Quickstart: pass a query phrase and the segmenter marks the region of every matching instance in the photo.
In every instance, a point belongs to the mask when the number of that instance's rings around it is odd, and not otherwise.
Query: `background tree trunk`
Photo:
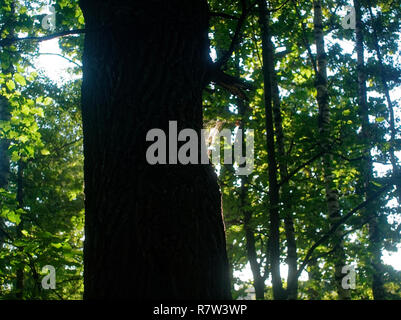
[[[269,192],[269,201],[270,237],[270,267],[272,278],[273,293],[274,299],[284,299],[285,295],[280,274],[280,239],[279,228],[280,224],[279,209],[279,188],[277,180],[277,164],[275,152],[272,103],[271,84],[271,64],[272,58],[270,57],[271,49],[269,46],[270,41],[269,22],[269,15],[267,10],[265,1],[258,0],[259,12],[259,19],[261,30],[262,46],[264,89],[264,99],[266,123],[267,148],[268,160]]]
[[[24,295],[24,269],[25,265],[24,260],[24,247],[19,247],[18,251],[20,255],[20,264],[16,272],[16,295],[17,299],[23,299]],[[17,196],[18,208],[22,209],[24,205],[23,206],[24,192],[23,173],[25,165],[21,158],[18,162],[17,171]],[[23,224],[23,215],[21,215],[21,220],[19,224],[16,229],[17,233],[17,239],[21,239],[23,235],[22,236]]]
[[[359,115],[361,123],[361,135],[363,142],[366,146],[364,152],[364,158],[361,162],[360,167],[365,198],[369,198],[375,193],[372,189],[373,171],[373,165],[370,152],[371,134],[369,119],[369,110],[367,102],[366,75],[364,64],[364,44],[362,18],[361,5],[359,0],[354,0],[356,19],[356,44],[357,62],[358,84],[358,93]],[[381,253],[382,241],[378,226],[377,202],[372,202],[365,208],[364,216],[369,217],[369,240],[370,262],[372,269],[372,290],[374,299],[385,299],[383,265],[381,261]]]
[[[168,120],[178,120],[178,129],[193,128],[200,134],[202,123],[202,91],[207,81],[207,67],[209,62],[208,31],[208,9],[206,0],[187,1],[183,0],[165,1],[158,0],[143,2],[82,0],[80,4],[86,21],[86,28],[90,30],[86,35],[83,62],[82,109],[84,135],[86,216],[84,258],[85,298],[169,298],[230,299],[229,271],[226,253],[224,228],[222,220],[220,194],[215,176],[210,165],[149,165],[145,158],[147,146],[146,133],[153,128],[160,128],[168,133]]]
[[[8,150],[10,143],[8,139],[0,139],[0,188],[5,188],[8,184],[9,177],[10,171],[10,159]],[[11,107],[6,97],[0,95],[0,121],[9,121],[11,117]],[[10,27],[2,31],[8,31],[8,38],[13,38],[15,35],[14,29],[15,3],[11,1],[10,6],[10,11],[8,19],[10,19]],[[11,54],[9,54],[10,59],[6,60],[5,63],[9,65],[6,67],[2,67],[0,64],[1,72],[4,74],[8,74],[13,73],[13,65],[11,61]],[[8,45],[0,48],[4,51],[10,50]],[[8,87],[4,88],[8,91]]]
[[[326,152],[323,157],[323,171],[326,194],[326,198],[329,222],[333,226],[341,217],[337,191],[336,186],[333,180],[333,164],[332,155],[327,152],[331,147],[330,116],[329,97],[327,85],[327,60],[324,45],[323,22],[321,0],[314,0],[314,28],[317,58],[317,72],[315,84],[317,92],[317,100],[319,108],[319,129],[321,137],[320,143],[322,148]],[[335,249],[333,254],[335,267],[335,283],[338,294],[338,298],[342,300],[346,299],[350,299],[350,291],[342,288],[342,277],[343,279],[342,269],[346,261],[342,236],[343,232],[342,227],[338,227],[335,233]]]
[[[7,189],[9,183],[10,173],[10,157],[8,149],[10,145],[9,139],[0,138],[0,189]],[[11,118],[11,106],[6,96],[0,95],[0,122],[9,122]],[[10,21],[9,26],[2,30],[8,32],[8,38],[13,38],[15,35],[14,25],[15,21],[15,3],[13,0],[10,4],[10,11],[7,18]],[[11,55],[9,54],[5,62],[6,67],[0,66],[2,74],[12,74],[14,71]],[[3,217],[0,217],[0,250],[2,247],[4,238],[8,236],[5,231],[7,228]],[[19,290],[19,288],[22,284],[20,280],[21,279],[17,274],[16,285],[16,289]],[[5,47],[0,47],[2,51],[6,51],[10,50],[9,46],[3,46]],[[20,297],[17,292],[16,298],[22,297],[22,292]],[[8,93],[9,91],[6,85],[5,89]],[[1,55],[6,57],[8,55]]]
[[[255,291],[255,296],[256,300],[263,300],[265,291],[265,281],[268,273],[262,274],[261,263],[258,262],[257,257],[255,233],[255,229],[252,225],[252,210],[249,201],[249,181],[248,176],[244,175],[240,177],[241,184],[240,187],[240,209],[244,218],[244,223],[247,257],[251,268],[253,279],[253,284]],[[239,122],[239,129],[241,129],[244,137],[246,129],[245,125],[247,120],[249,119],[250,111],[249,104],[244,102],[242,99],[238,98],[237,101],[239,115],[241,120]],[[237,72],[236,77],[240,79],[240,66],[239,51],[235,55],[235,64]],[[245,138],[238,142],[242,144],[242,150],[246,150]]]
[[[0,139],[0,188],[6,188],[8,184],[10,171],[10,158],[8,149],[11,142],[7,139]],[[11,117],[11,108],[10,104],[8,100],[5,96],[0,95],[0,121],[10,121]],[[14,27],[15,13],[15,4],[13,0],[10,4],[10,8],[9,17],[6,19],[10,21],[9,27],[4,29],[8,34],[7,38],[13,38],[15,35]],[[9,59],[6,59],[5,63],[6,67],[0,64],[1,72],[4,74],[12,74],[14,70],[13,71],[12,55],[8,54]],[[10,50],[9,46],[0,47],[4,52]],[[6,91],[9,92],[9,88],[5,87]],[[8,55],[3,55],[6,57]]]
[[[280,181],[285,181],[281,187],[281,197],[283,205],[284,220],[284,224],[287,246],[287,260],[288,270],[286,296],[288,300],[293,300],[297,299],[298,286],[297,267],[297,249],[295,235],[291,201],[293,198],[290,193],[290,189],[288,179],[288,169],[284,144],[284,137],[281,112],[280,99],[276,73],[275,69],[274,48],[270,38],[270,45],[271,51],[270,56],[272,60],[270,64],[271,66],[272,89],[273,113],[278,155],[278,164],[280,171]]]

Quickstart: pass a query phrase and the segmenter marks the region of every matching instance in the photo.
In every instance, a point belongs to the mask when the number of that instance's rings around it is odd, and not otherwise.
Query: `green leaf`
[[[28,80],[30,81],[34,81],[37,76],[38,76],[37,72],[31,72],[29,76],[28,75]]]
[[[17,226],[21,222],[20,215],[14,212],[15,211],[10,211],[7,215],[7,219],[11,222],[16,224]]]
[[[42,108],[39,107],[35,109],[35,113],[39,116],[43,118],[44,117],[44,113]]]
[[[46,97],[43,102],[44,105],[46,106],[51,104],[52,100],[51,98],[47,97]]]
[[[15,85],[14,81],[12,81],[11,79],[7,81],[6,84],[7,88],[10,90],[14,90],[16,86]]]
[[[21,112],[26,115],[28,115],[30,111],[29,107],[26,105],[22,105],[21,108]]]
[[[12,162],[13,160],[14,162],[19,160],[20,158],[19,154],[17,154],[19,153],[15,151],[13,152],[12,153],[11,158]]]
[[[374,120],[377,122],[382,122],[386,119],[383,117],[378,117]]]
[[[41,149],[40,152],[42,155],[49,155],[50,154],[49,150],[45,149]]]
[[[24,209],[20,208],[18,208],[15,212],[19,214],[25,214],[26,213]]]
[[[371,181],[372,184],[378,187],[382,187],[383,186],[379,183],[374,181]]]
[[[29,140],[27,136],[25,135],[20,135],[18,138],[18,140],[22,142],[23,143],[27,142]]]
[[[24,69],[19,65],[17,65],[17,70],[19,73],[23,73],[24,71]],[[21,14],[22,9],[20,12]]]
[[[26,81],[24,77],[20,74],[18,73],[17,72],[14,76],[15,81],[19,83],[22,86],[26,86]]]

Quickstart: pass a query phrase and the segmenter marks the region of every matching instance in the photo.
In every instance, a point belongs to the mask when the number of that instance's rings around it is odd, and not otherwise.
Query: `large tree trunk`
[[[361,123],[361,137],[365,147],[364,154],[364,158],[360,165],[361,175],[365,198],[370,198],[373,194],[372,186],[373,174],[373,165],[370,152],[371,148],[370,143],[371,139],[370,135],[369,112],[367,101],[366,74],[364,67],[364,47],[362,17],[360,0],[354,0],[356,19],[356,42],[357,62],[358,84],[358,93],[359,115]],[[363,215],[369,218],[369,238],[370,264],[372,268],[372,290],[374,299],[385,299],[384,280],[384,271],[381,259],[381,250],[382,242],[378,226],[377,203],[371,202],[366,207]]]
[[[327,85],[327,62],[324,44],[322,9],[320,0],[314,0],[314,28],[317,58],[317,71],[316,80],[317,100],[319,108],[319,127],[321,139],[320,143],[323,150],[329,151],[331,147],[330,116],[329,97]],[[326,152],[323,157],[324,180],[326,193],[326,198],[329,222],[333,226],[341,217],[338,196],[338,192],[335,184],[333,180],[333,162],[332,155]],[[344,267],[346,259],[342,237],[343,231],[340,226],[335,233],[335,238],[332,242],[336,244],[333,255],[335,267],[335,285],[337,289],[339,299],[350,299],[350,291],[342,288],[342,277],[343,279],[342,268]]]
[[[268,165],[269,187],[269,208],[270,230],[269,240],[270,242],[270,253],[269,251],[272,280],[273,292],[274,299],[284,299],[285,295],[280,274],[280,239],[279,228],[280,224],[279,209],[279,188],[277,178],[277,164],[275,152],[273,116],[272,105],[271,82],[271,63],[272,59],[270,55],[272,51],[270,47],[269,15],[267,10],[265,1],[258,0],[259,12],[259,20],[261,28],[262,48],[264,87],[264,98],[266,125]]]
[[[207,81],[207,67],[209,59],[208,34],[208,9],[206,0],[139,1],[107,1],[81,0],[80,4],[84,14],[87,30],[83,62],[82,107],[85,161],[84,165],[85,179],[86,213],[84,259],[85,263],[84,281],[85,289],[84,298],[170,298],[227,299],[231,297],[220,196],[215,174],[210,165],[149,165],[146,160],[146,133],[153,128],[160,128],[168,133],[169,120],[178,120],[178,129],[193,128],[200,134],[202,123],[202,91]]]

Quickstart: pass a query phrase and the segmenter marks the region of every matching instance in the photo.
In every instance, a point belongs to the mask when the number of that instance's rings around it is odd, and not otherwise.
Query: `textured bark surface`
[[[320,143],[323,150],[329,151],[331,147],[330,116],[329,98],[327,84],[327,59],[324,46],[324,42],[323,23],[321,1],[314,0],[314,29],[317,57],[317,78],[315,82],[317,93],[316,97],[319,108],[319,127],[321,139]],[[335,184],[333,180],[333,164],[332,155],[326,152],[323,158],[324,181],[325,185],[328,218],[331,226],[337,222],[341,217],[338,196],[338,192]],[[332,243],[336,243],[333,255],[335,267],[335,285],[337,289],[339,299],[350,299],[350,291],[342,288],[342,277],[343,279],[342,269],[345,264],[346,260],[343,241],[342,239],[343,229],[339,226],[335,233],[334,239]]]
[[[356,42],[357,62],[358,84],[358,95],[359,115],[361,123],[361,137],[365,147],[364,154],[364,158],[360,166],[361,175],[365,198],[370,198],[373,194],[372,186],[371,182],[373,178],[373,165],[370,150],[371,150],[370,143],[371,138],[370,135],[369,112],[367,101],[366,76],[364,65],[364,50],[363,29],[361,13],[361,5],[359,0],[354,0],[356,19]],[[366,206],[363,215],[370,218],[368,226],[369,228],[369,240],[370,262],[373,273],[372,276],[372,291],[374,299],[385,299],[384,280],[384,270],[381,258],[381,246],[382,242],[378,226],[377,205],[373,202]]]
[[[82,109],[84,135],[86,216],[84,258],[85,264],[84,279],[85,289],[84,298],[116,298],[227,299],[231,297],[220,196],[215,174],[209,165],[149,165],[145,157],[147,148],[151,143],[145,141],[146,133],[153,128],[161,128],[168,134],[168,120],[178,120],[178,130],[191,127],[199,132],[202,126],[202,91],[207,81],[208,47],[208,8],[205,0],[187,1],[183,0],[163,1],[106,1],[82,0],[80,3],[88,29],[103,28],[101,32],[86,33],[83,62]]]

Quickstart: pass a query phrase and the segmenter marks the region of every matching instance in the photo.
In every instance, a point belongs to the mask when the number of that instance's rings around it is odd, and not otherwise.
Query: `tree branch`
[[[243,25],[250,10],[256,4],[256,0],[247,10],[246,6],[246,2],[245,0],[241,0],[241,3],[242,11],[237,23],[235,31],[229,48],[217,62],[215,63],[218,69],[219,69],[224,65],[225,65],[233,53],[240,39],[241,32]]]
[[[22,41],[35,41],[40,42],[60,37],[77,34],[83,34],[89,31],[86,29],[76,29],[74,30],[67,30],[40,37],[38,36],[32,36],[21,38],[8,38],[1,40],[0,41],[0,45],[1,47],[8,46],[13,43],[15,42]]]
[[[312,247],[308,250],[303,262],[297,272],[296,277],[298,278],[304,269],[309,263],[312,259],[312,255],[315,249],[328,240],[334,234],[338,227],[344,223],[356,212],[363,208],[371,202],[378,198],[382,193],[395,184],[396,180],[401,178],[401,177],[393,177],[390,182],[383,187],[376,191],[374,195],[365,201],[360,204],[345,215],[336,222],[333,225],[330,230],[317,241],[315,243]]]
[[[290,173],[286,177],[286,178],[278,183],[279,187],[286,183],[296,174],[302,169],[320,157],[326,152],[322,151],[321,151],[310,159],[304,163],[300,165]]]
[[[9,233],[2,228],[4,227],[0,225],[0,232],[2,232],[9,240],[13,241],[13,240]]]
[[[275,8],[268,10],[270,13],[276,12],[278,11],[287,4],[290,0],[285,0],[283,3],[276,8]]]
[[[239,20],[239,17],[238,17],[228,14],[220,12],[210,12],[210,16],[213,17],[219,17],[228,19]]]
[[[368,9],[371,19],[372,26],[373,32],[373,37],[375,49],[380,68],[380,76],[385,95],[387,102],[389,113],[389,118],[388,122],[390,127],[390,146],[389,151],[390,159],[393,169],[394,174],[398,175],[400,171],[397,162],[397,158],[395,154],[394,147],[394,142],[396,138],[397,131],[395,125],[395,120],[393,104],[390,96],[389,89],[387,82],[386,75],[384,67],[383,59],[380,48],[377,32],[374,21],[375,21],[371,6],[371,1],[369,1]],[[397,183],[398,199],[401,204],[401,183]],[[377,21],[380,22],[380,20]]]
[[[241,79],[227,74],[220,70],[216,64],[212,64],[210,71],[210,81],[211,81],[224,88],[234,95],[248,102],[248,98],[244,91],[253,89],[253,86],[249,83]]]
[[[56,53],[37,53],[40,55],[53,55],[61,57],[72,63],[81,68],[82,68],[82,65],[81,65],[74,61],[60,54]]]
[[[307,49],[308,55],[311,61],[315,74],[318,74],[317,68],[316,61],[313,55],[306,37],[306,30],[305,25],[300,14],[295,0],[293,0],[293,2],[295,9],[297,15],[300,21],[302,28],[302,40],[304,43],[305,48]]]

